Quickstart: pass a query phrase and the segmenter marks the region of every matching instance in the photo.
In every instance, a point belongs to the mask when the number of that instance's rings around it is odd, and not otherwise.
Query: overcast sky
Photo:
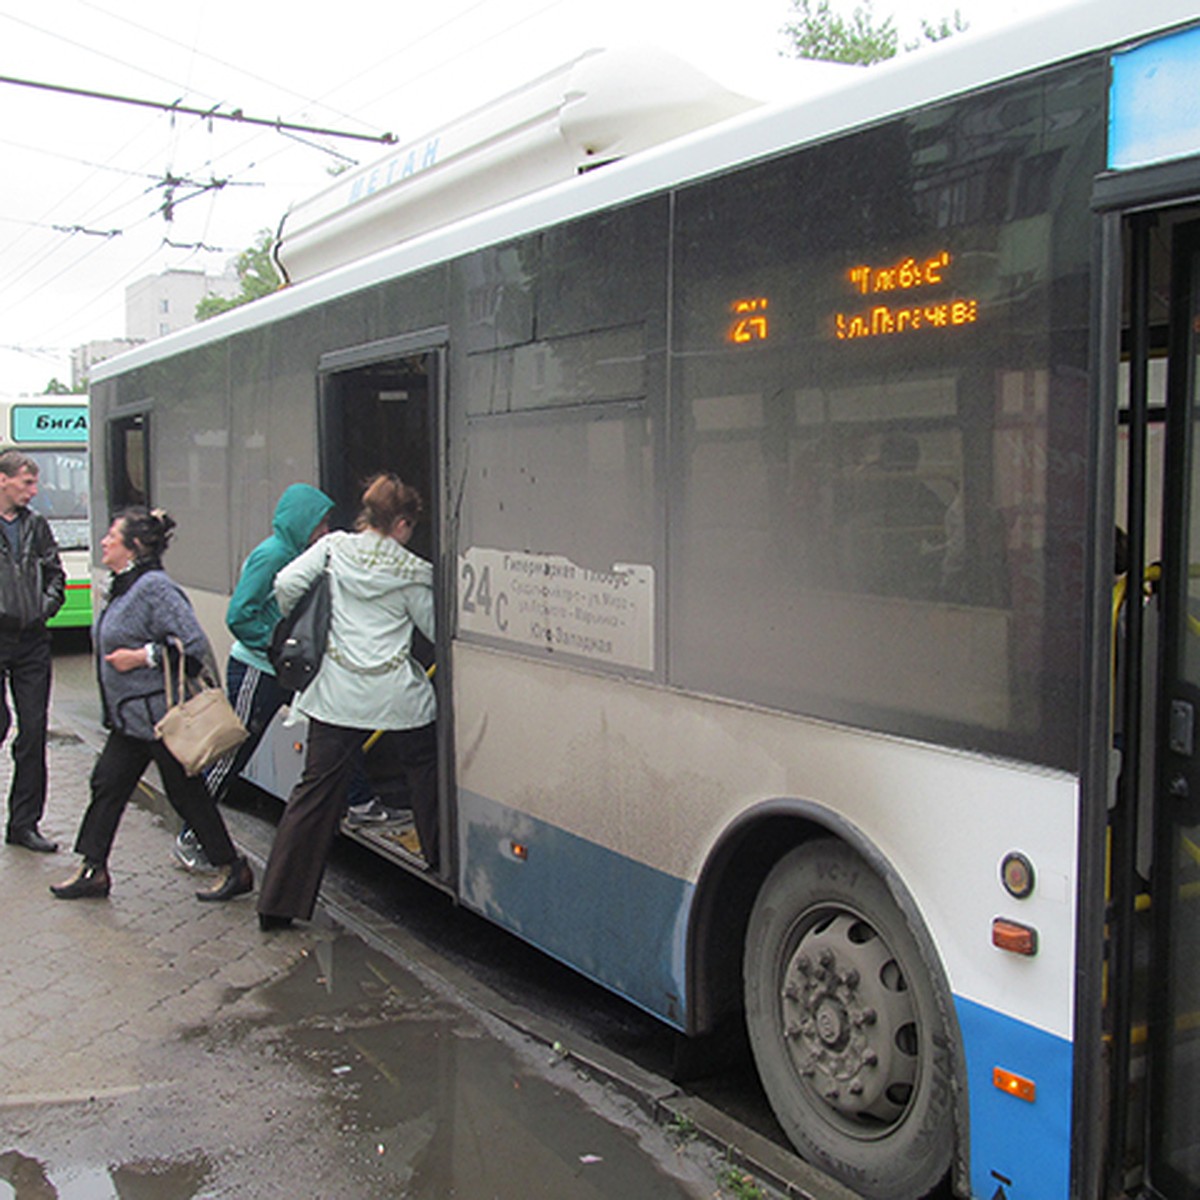
[[[0,76],[185,106],[373,135],[389,132],[408,141],[594,46],[649,42],[668,47],[736,89],[759,88],[779,70],[790,0],[445,0],[432,6],[344,0],[316,11],[266,0],[42,0],[0,0]],[[300,136],[0,83],[0,395],[41,391],[52,376],[69,383],[69,349],[90,340],[124,336],[124,287],[167,268],[203,269],[216,274],[264,228],[274,229],[289,205],[323,188],[342,156],[365,162],[386,152],[385,146],[335,137]],[[1060,0],[962,0],[958,7],[973,29],[982,30]],[[949,15],[955,6],[932,0],[875,0],[876,17],[894,14],[903,40],[917,35],[920,19]],[[184,181],[175,187],[173,221],[162,215],[167,174]]]

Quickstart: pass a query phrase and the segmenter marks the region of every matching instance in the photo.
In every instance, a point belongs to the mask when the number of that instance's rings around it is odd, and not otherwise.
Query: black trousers
[[[76,839],[75,851],[94,862],[106,863],[123,811],[150,761],[157,763],[167,799],[188,825],[194,830],[210,862],[220,867],[236,860],[237,853],[221,816],[201,776],[189,777],[161,741],[133,738],[112,730],[90,775],[91,797]]]
[[[356,765],[356,752],[372,731],[331,725],[310,718],[305,766],[280,820],[259,892],[258,912],[264,915],[311,919],[330,850],[344,813],[350,776]],[[435,724],[414,729],[385,731],[377,749],[385,752],[405,774],[423,855],[432,868],[438,864],[438,841]]]
[[[7,830],[9,837],[36,827],[44,812],[47,790],[46,746],[51,675],[51,650],[49,634],[43,629],[20,632],[0,632],[0,743],[7,736],[13,722],[6,696],[10,693],[16,713],[17,732],[12,745],[14,768],[8,801],[9,808]]]

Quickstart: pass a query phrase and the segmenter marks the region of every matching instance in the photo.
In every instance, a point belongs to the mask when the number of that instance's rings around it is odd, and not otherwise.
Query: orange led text
[[[739,299],[730,306],[735,318],[728,334],[728,340],[740,344],[757,341],[765,341],[768,336],[768,321],[765,314],[769,301],[764,297]]]
[[[874,303],[860,312],[835,312],[833,324],[836,338],[843,341],[893,336],[927,330],[943,330],[974,324],[979,320],[979,301],[973,298],[921,299],[909,294],[907,304]],[[952,260],[950,252],[944,250],[930,258],[920,259],[910,256],[886,266],[856,265],[848,270],[846,277],[852,289],[861,296],[879,296],[890,293],[908,293],[945,284]]]
[[[938,256],[922,261],[909,257],[894,265],[880,268],[867,265],[855,266],[847,273],[852,285],[863,295],[909,289],[926,285],[933,285],[943,283],[943,273],[949,266],[951,259],[948,251],[942,251]]]

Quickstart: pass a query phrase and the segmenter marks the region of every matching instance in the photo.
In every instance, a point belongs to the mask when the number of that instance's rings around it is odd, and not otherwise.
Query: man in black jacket
[[[50,636],[45,623],[62,606],[66,581],[56,542],[47,520],[27,506],[37,491],[38,464],[20,450],[0,450],[0,743],[7,736],[12,722],[3,684],[11,693],[17,717],[17,733],[13,746],[14,771],[10,791],[6,842],[34,851],[56,852],[58,844],[42,836],[38,828],[45,806],[47,787],[46,748],[51,670]]]

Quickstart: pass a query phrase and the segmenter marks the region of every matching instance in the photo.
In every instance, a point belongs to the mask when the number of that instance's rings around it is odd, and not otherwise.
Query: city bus
[[[276,496],[294,480],[316,481],[337,500],[336,523],[350,523],[362,479],[394,468],[428,498],[415,549],[435,563],[441,862],[436,873],[380,837],[381,854],[696,1041],[744,1027],[766,1097],[797,1152],[865,1198],[907,1200],[937,1192],[995,1200],[1200,1197],[1200,771],[1195,752],[1200,663],[1200,473],[1196,447],[1200,306],[1200,25],[1189,5],[1150,0],[1143,4],[1090,3],[840,76],[801,98],[751,107],[622,157],[586,121],[572,175],[399,232],[380,216],[392,186],[434,190],[453,149],[436,138],[323,195],[335,238],[362,219],[384,233],[350,261],[296,269],[279,293],[100,365],[92,378],[94,511],[149,500],[180,522],[170,565],[215,635],[242,558],[265,533]]]
[[[53,396],[45,395],[0,400],[0,447],[18,448],[39,463],[38,492],[30,506],[48,519],[57,542],[67,578],[64,605],[48,623],[49,628],[90,628],[92,618],[89,498],[88,405],[86,395]]]

